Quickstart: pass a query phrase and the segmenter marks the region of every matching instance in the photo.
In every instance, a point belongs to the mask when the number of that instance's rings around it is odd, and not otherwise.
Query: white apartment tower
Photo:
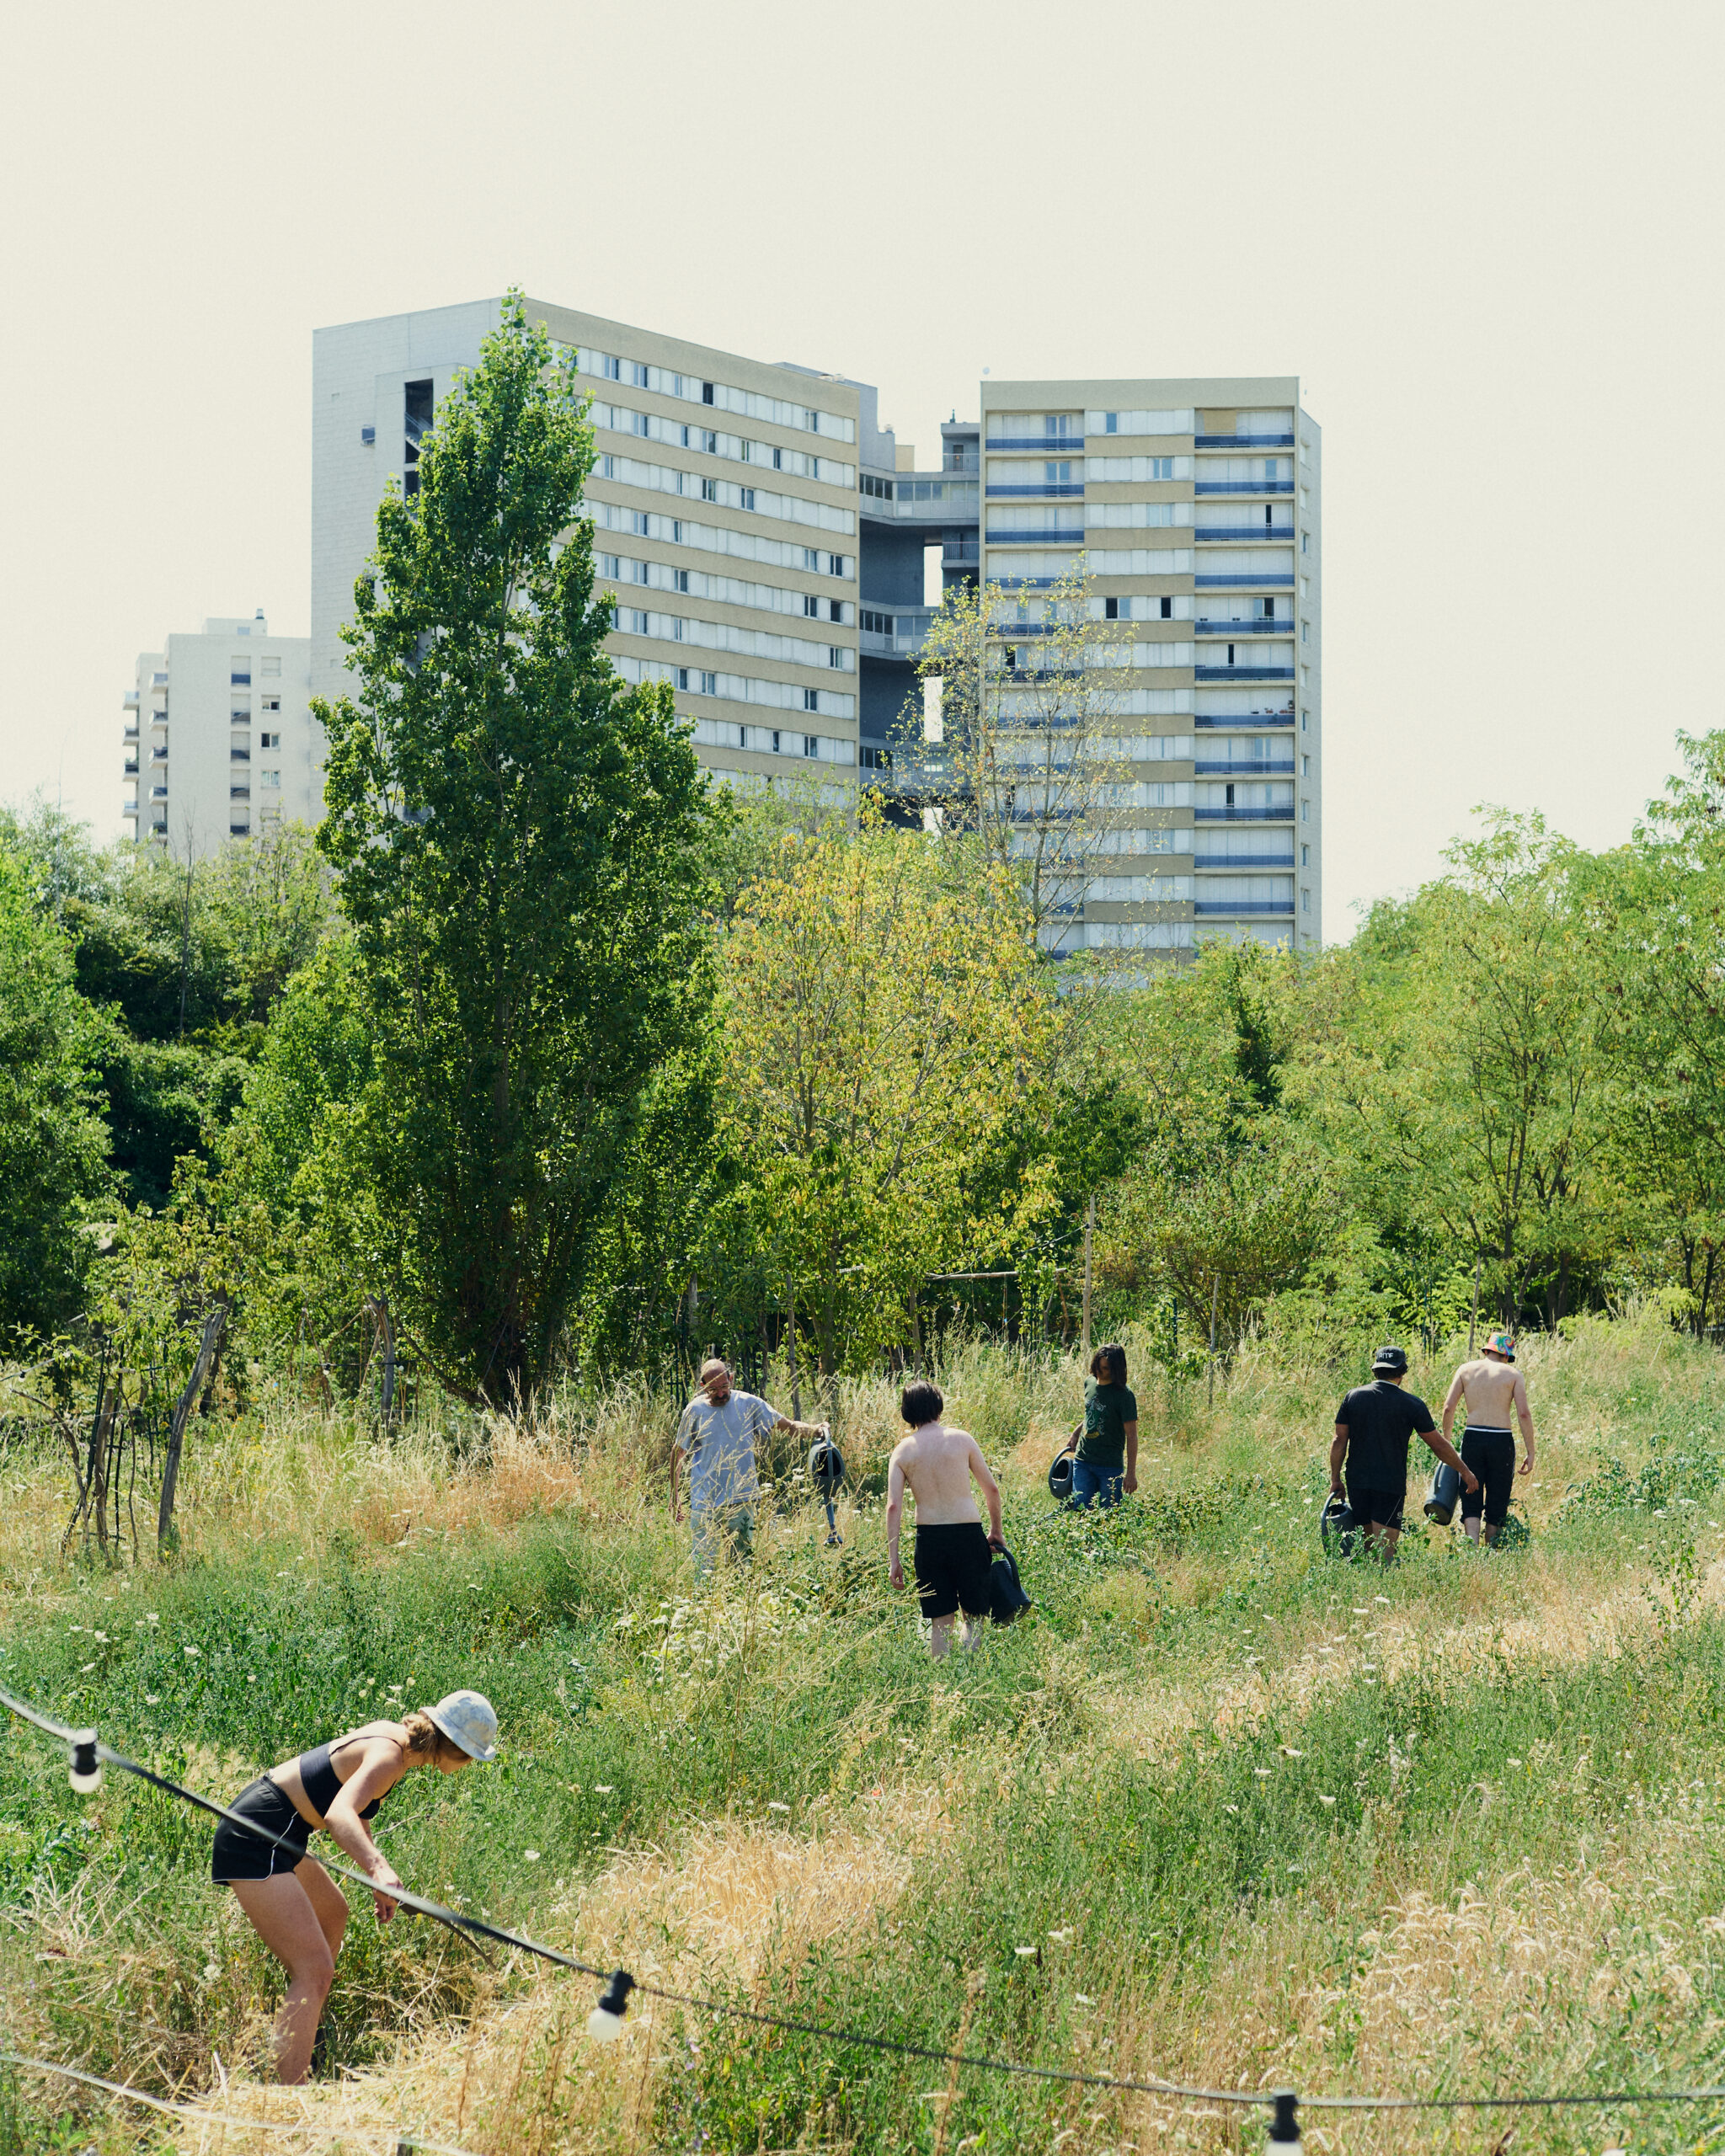
[[[1039,593],[1081,562],[1131,664],[1121,718],[1124,772],[1109,809],[1108,862],[1061,924],[1059,948],[1179,953],[1217,936],[1316,948],[1321,938],[1321,438],[1295,376],[981,382],[979,419],[943,425],[941,464],[922,473],[879,420],[873,387],[785,364],[767,364],[539,302],[528,302],[590,387],[599,458],[589,488],[601,582],[618,600],[611,654],[626,678],[671,680],[702,762],[723,781],[751,788],[798,777],[838,797],[862,780],[893,792],[891,744],[928,620],[922,578],[937,550],[944,584],[990,580],[1033,611]],[[419,443],[460,370],[473,366],[502,307],[495,300],[318,330],[313,342],[313,542],[310,675],[314,694],[339,694],[346,661],[340,635],[388,484],[414,493]]]
[[[132,836],[206,857],[229,840],[268,830],[282,821],[310,820],[321,794],[322,738],[310,715],[310,644],[307,638],[272,637],[261,609],[254,617],[208,618],[197,633],[171,633],[162,651],[139,654],[134,686],[126,693],[125,771],[132,792],[122,808]]]
[[[1031,595],[1085,559],[1104,617],[1123,623],[1119,647],[1131,659],[1121,727],[1130,778],[1119,787],[1108,874],[1094,878],[1064,947],[1180,951],[1215,935],[1316,947],[1321,935],[1321,431],[1301,408],[1297,377],[981,383],[982,577],[1009,590]]]
[[[601,586],[618,600],[610,655],[626,679],[670,680],[702,763],[726,782],[755,788],[795,775],[836,796],[854,787],[857,766],[857,387],[830,376],[750,360],[539,302],[528,303],[559,347],[576,350],[600,452],[588,488]],[[312,675],[318,695],[340,694],[347,656],[339,632],[351,613],[354,585],[374,544],[377,508],[392,479],[412,495],[420,440],[459,371],[478,366],[482,339],[499,324],[502,303],[491,301],[323,329],[314,334]]]

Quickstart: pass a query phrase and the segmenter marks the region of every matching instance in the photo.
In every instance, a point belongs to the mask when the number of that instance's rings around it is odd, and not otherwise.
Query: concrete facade
[[[704,766],[740,787],[811,782],[830,798],[890,778],[892,737],[918,696],[914,659],[927,632],[936,558],[941,588],[983,579],[1028,599],[1081,561],[1131,668],[1121,734],[1130,778],[1118,789],[1108,864],[1062,931],[1061,947],[1178,953],[1216,935],[1315,947],[1322,937],[1322,439],[1294,377],[982,382],[976,421],[950,420],[926,467],[881,424],[875,387],[786,364],[769,364],[532,301],[556,344],[577,351],[600,455],[589,488],[601,581],[618,601],[611,657],[626,677],[670,679]],[[314,339],[313,537],[311,676],[315,693],[339,693],[345,660],[340,634],[387,486],[413,489],[419,437],[501,312],[491,301],[318,330]]]
[[[254,618],[209,618],[197,632],[170,634],[163,650],[139,654],[133,687],[124,696],[126,776],[132,790],[122,808],[134,837],[168,846],[178,855],[209,856],[231,838],[250,836],[285,821],[310,821],[321,798],[323,735],[310,717],[311,649],[308,639],[272,637],[261,609]]]

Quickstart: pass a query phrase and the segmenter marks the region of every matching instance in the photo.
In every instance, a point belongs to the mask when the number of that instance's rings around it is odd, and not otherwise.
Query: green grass
[[[1038,1609],[972,1658],[930,1666],[911,1609],[884,1585],[878,1467],[889,1428],[879,1387],[838,1401],[865,1498],[831,1553],[789,1481],[756,1566],[700,1599],[660,1497],[669,1404],[636,1398],[547,1436],[543,1496],[526,1502],[527,1450],[463,1465],[422,1437],[391,1447],[291,1418],[209,1439],[192,1474],[185,1558],[110,1572],[56,1552],[51,1457],[0,1460],[14,1508],[0,1536],[0,1683],[211,1794],[367,1715],[471,1683],[496,1701],[506,1743],[498,1771],[406,1783],[383,1813],[383,1847],[410,1884],[600,1960],[617,1935],[679,1982],[874,2034],[1093,2070],[1307,2089],[1607,2087],[1724,2078],[1725,1622],[1710,1586],[1725,1519],[1725,1384],[1717,1357],[1637,1321],[1542,1346],[1531,1369],[1543,1434],[1527,1549],[1487,1557],[1412,1536],[1396,1569],[1325,1561],[1315,1540],[1324,1439],[1342,1380],[1244,1358],[1208,1412],[1199,1386],[1148,1379],[1140,1497],[1111,1518],[1056,1513],[1040,1478],[1077,1388],[1075,1374],[972,1349],[952,1374],[953,1400],[1008,1468],[1007,1528]],[[929,2064],[737,2024],[662,2021],[614,2068],[555,2025],[591,2004],[579,1983],[485,1967],[445,1934],[359,1917],[349,1929],[328,2020],[331,2105],[396,2084],[425,2132],[478,2147],[915,2150],[1256,2146],[1262,2127],[1152,2102],[967,2072]],[[75,1798],[54,1749],[13,1727],[0,1754],[0,1951],[7,2041],[157,2089],[203,2091],[256,2052],[276,1972],[208,1871],[209,1828],[179,1805],[112,1773],[98,1799]],[[839,1850],[862,1837],[911,1851],[910,1878],[810,1931],[762,1904],[756,1972],[655,1896],[670,1877],[697,1897],[716,1849]],[[23,2078],[0,2081],[0,2152],[64,2146],[147,2147],[157,2129]],[[1515,2151],[1719,2146],[1725,2114],[1523,2116]],[[1332,2149],[1485,2147],[1503,2124],[1316,2118]],[[460,2109],[426,2062],[468,2044]]]

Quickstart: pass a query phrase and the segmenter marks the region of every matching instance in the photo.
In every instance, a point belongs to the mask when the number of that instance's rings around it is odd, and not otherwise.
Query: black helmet
[[[1452,1523],[1461,1492],[1459,1473],[1446,1462],[1439,1461],[1435,1466],[1429,1491],[1423,1504],[1424,1518],[1438,1525],[1448,1528]]]
[[[1050,1491],[1056,1499],[1063,1502],[1070,1499],[1072,1492],[1074,1454],[1063,1449],[1055,1457],[1048,1472],[1048,1484]]]
[[[1331,1495],[1320,1517],[1321,1538],[1326,1554],[1333,1557],[1348,1558],[1353,1553],[1357,1527],[1355,1518],[1345,1497],[1340,1495]]]
[[[1384,1371],[1399,1374],[1406,1372],[1408,1367],[1407,1358],[1402,1348],[1393,1345],[1386,1345],[1376,1351],[1373,1358],[1373,1369],[1375,1374]]]
[[[829,1501],[842,1484],[845,1476],[845,1465],[837,1448],[830,1437],[819,1439],[809,1454],[808,1474],[817,1492]]]

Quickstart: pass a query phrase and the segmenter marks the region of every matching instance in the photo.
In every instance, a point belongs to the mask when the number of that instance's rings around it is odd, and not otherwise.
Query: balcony
[[[1199,543],[1233,542],[1291,542],[1295,536],[1295,526],[1290,523],[1284,525],[1258,524],[1244,526],[1195,526],[1193,536]]]
[[[884,614],[865,608],[860,613],[859,648],[862,655],[888,658],[907,658],[915,654],[926,641],[930,617],[928,611],[915,611]]]
[[[1194,723],[1198,729],[1292,728],[1295,718],[1294,709],[1290,707],[1281,711],[1246,713],[1205,713],[1194,715]]]
[[[975,478],[980,472],[980,458],[975,449],[968,451],[949,450],[943,455],[942,467],[943,472],[969,475]]]
[[[230,747],[230,762],[245,762],[249,760],[250,755],[249,747]]]
[[[1256,480],[1229,481],[1199,481],[1194,483],[1194,491],[1197,497],[1292,495],[1295,488],[1294,481],[1263,478]]]
[[[1292,915],[1295,910],[1293,899],[1285,899],[1231,901],[1197,900],[1194,910],[1199,916]]]
[[[168,680],[168,674],[165,670],[153,672],[152,678],[152,686],[166,689]]]
[[[1291,757],[1284,760],[1199,760],[1194,762],[1196,775],[1249,779],[1254,777],[1293,776],[1295,767]]]
[[[139,803],[135,799],[128,799],[123,803],[121,813],[123,818],[136,819],[139,814]]]
[[[975,537],[968,536],[959,539],[947,538],[943,546],[942,560],[943,566],[976,566],[980,559],[980,544]]]
[[[139,774],[139,762],[135,757],[126,760],[123,766],[123,776],[135,779]]]
[[[150,760],[153,765],[165,763],[168,758],[168,750],[167,744],[154,744],[152,749]]]
[[[152,803],[166,803],[168,794],[168,787],[164,784],[152,786],[150,791],[150,798]]]
[[[991,549],[1004,546],[1054,545],[1081,547],[1085,541],[1082,526],[1039,526],[987,533],[987,542]]]
[[[125,728],[123,734],[123,743],[134,744],[140,740],[140,728],[134,723]]]
[[[125,692],[123,698],[123,710],[136,712],[140,707],[140,696],[137,691],[134,690]]]
[[[1256,635],[1279,635],[1290,639],[1295,632],[1292,616],[1277,617],[1258,616],[1239,619],[1200,618],[1195,623],[1196,633],[1200,636],[1225,637],[1242,637]]]
[[[230,802],[250,802],[250,788],[248,785],[230,786]]]
[[[985,490],[988,499],[1082,499],[1085,493],[1084,483],[1043,483],[1019,486],[990,483]]]
[[[921,478],[905,474],[879,483],[891,489],[884,495],[859,491],[857,508],[860,516],[873,520],[930,522],[962,522],[975,520],[979,512],[978,488],[974,479]]]
[[[1197,682],[1236,681],[1291,681],[1295,677],[1293,667],[1207,666],[1200,665],[1194,668],[1194,678]]]
[[[1259,808],[1235,805],[1194,808],[1194,814],[1197,823],[1272,823],[1293,824],[1295,813],[1292,798],[1285,804]]]
[[[1195,587],[1200,590],[1210,589],[1250,588],[1260,590],[1292,590],[1295,579],[1290,571],[1285,574],[1276,574],[1257,576],[1232,574],[1199,575],[1194,578]]]
[[[1281,434],[1236,434],[1218,435],[1199,434],[1194,437],[1194,445],[1197,449],[1248,450],[1271,448],[1293,448],[1296,440],[1292,433]]]
[[[1290,852],[1285,854],[1250,854],[1210,857],[1194,856],[1192,867],[1199,873],[1231,873],[1247,870],[1279,870],[1292,873],[1296,866],[1294,855]]]
[[[1071,433],[1032,435],[991,435],[987,438],[985,446],[989,452],[1021,452],[1076,455],[1083,453],[1084,438],[1081,430]]]

